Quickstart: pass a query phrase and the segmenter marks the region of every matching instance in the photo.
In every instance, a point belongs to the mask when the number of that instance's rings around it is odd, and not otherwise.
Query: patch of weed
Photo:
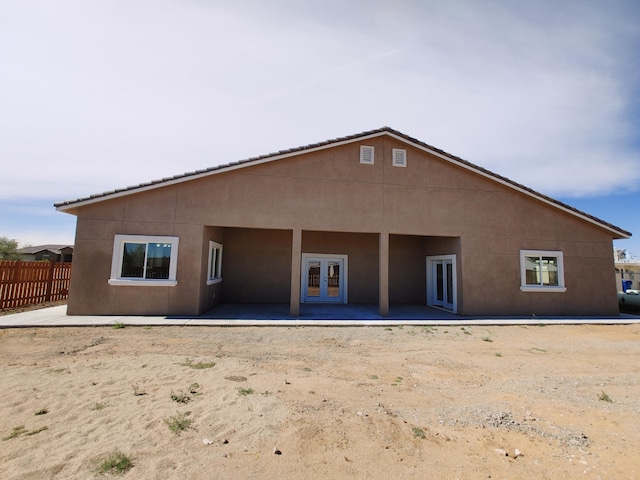
[[[538,352],[539,353],[546,353],[547,351],[546,349],[536,348],[535,347],[530,349],[531,352],[534,353]]]
[[[412,427],[412,431],[415,438],[419,438],[424,439],[426,438],[426,435],[422,428],[416,427]]]
[[[42,409],[41,409],[35,413],[36,416],[43,415],[49,413],[48,409],[44,408]]]
[[[391,327],[387,327],[383,329],[386,331],[392,331],[392,328]]]
[[[23,425],[12,428],[12,433],[2,439],[4,441],[23,435],[29,436],[34,435],[43,431],[48,430],[48,426],[39,427],[41,428],[31,431],[27,431]]]
[[[192,420],[187,417],[192,413],[188,411],[183,413],[178,413],[175,415],[163,420],[173,434],[180,435],[181,432],[191,428]]]
[[[98,411],[103,409],[107,406],[107,402],[96,402],[92,407],[91,405],[90,410],[94,411]]]
[[[313,370],[309,369],[311,368],[306,367],[302,368],[302,371],[306,372],[310,372]]]
[[[48,426],[43,426],[38,429],[30,431],[25,433],[25,435],[29,436],[34,435],[43,431],[48,430]]]
[[[242,396],[246,396],[254,393],[254,390],[250,387],[238,387],[237,392],[238,390],[238,395]]]
[[[486,336],[482,337],[482,340],[486,342],[492,342],[494,341],[490,338],[491,337]]]
[[[380,378],[376,375],[370,375],[368,378],[371,380],[376,380]]]
[[[14,438],[15,438],[25,433],[26,433],[25,427],[26,426],[22,425],[13,428],[12,433],[2,439],[4,441]]]
[[[123,474],[134,466],[132,459],[125,454],[117,450],[115,450],[99,461],[97,469],[99,473],[108,474],[106,473],[115,474]]]
[[[193,369],[206,369],[211,368],[215,366],[215,362],[200,362],[194,363],[189,359],[187,358],[184,363],[180,364],[183,366],[186,366]]]
[[[125,328],[126,325],[122,322],[117,322],[113,324],[112,328],[115,329],[121,329]]]
[[[503,356],[502,353],[498,352],[496,352],[495,355],[497,357],[501,357]]]
[[[598,399],[605,402],[612,403],[613,401],[604,391],[600,391],[602,392],[598,395]]]
[[[175,393],[171,390],[170,397],[174,402],[186,404],[192,399],[191,398],[188,394],[182,391]]]

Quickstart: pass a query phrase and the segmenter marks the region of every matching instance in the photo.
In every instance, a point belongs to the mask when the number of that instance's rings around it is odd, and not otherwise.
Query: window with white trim
[[[112,285],[157,286],[173,286],[177,284],[176,278],[179,237],[162,236],[122,235],[115,235],[112,261],[111,276],[108,283]]]
[[[360,163],[363,164],[374,164],[374,160],[375,148],[372,146],[360,146]]]
[[[520,289],[523,291],[546,292],[562,292],[566,291],[564,275],[563,253],[560,251],[526,250],[520,250],[521,279],[521,285]]]
[[[402,149],[394,149],[396,148],[392,149],[392,165],[398,167],[406,167],[407,165],[406,150]]]
[[[209,241],[208,273],[207,281],[207,285],[211,285],[222,281],[221,271],[222,263],[222,255],[223,245],[219,243],[213,241]]]

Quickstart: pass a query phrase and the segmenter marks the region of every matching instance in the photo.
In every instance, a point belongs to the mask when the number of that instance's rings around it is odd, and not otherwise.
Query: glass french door
[[[323,302],[346,303],[346,259],[341,256],[337,257],[323,256],[309,256],[303,255],[302,288],[302,298],[304,302]]]
[[[448,255],[444,256],[427,257],[427,301],[428,305],[444,308],[456,312],[457,308],[456,303],[457,292],[456,291],[456,278],[455,255]]]

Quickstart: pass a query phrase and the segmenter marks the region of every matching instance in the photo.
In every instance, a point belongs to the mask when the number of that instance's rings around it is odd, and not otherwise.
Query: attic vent
[[[406,150],[402,149],[392,149],[392,164],[393,166],[402,167],[406,167],[407,163],[406,158]]]
[[[372,146],[361,146],[360,149],[360,163],[363,164],[374,164],[374,147]]]

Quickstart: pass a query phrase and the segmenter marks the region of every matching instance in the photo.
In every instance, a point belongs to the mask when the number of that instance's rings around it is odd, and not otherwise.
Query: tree
[[[17,260],[21,258],[17,252],[18,245],[15,239],[10,239],[6,237],[0,237],[0,260]]]

